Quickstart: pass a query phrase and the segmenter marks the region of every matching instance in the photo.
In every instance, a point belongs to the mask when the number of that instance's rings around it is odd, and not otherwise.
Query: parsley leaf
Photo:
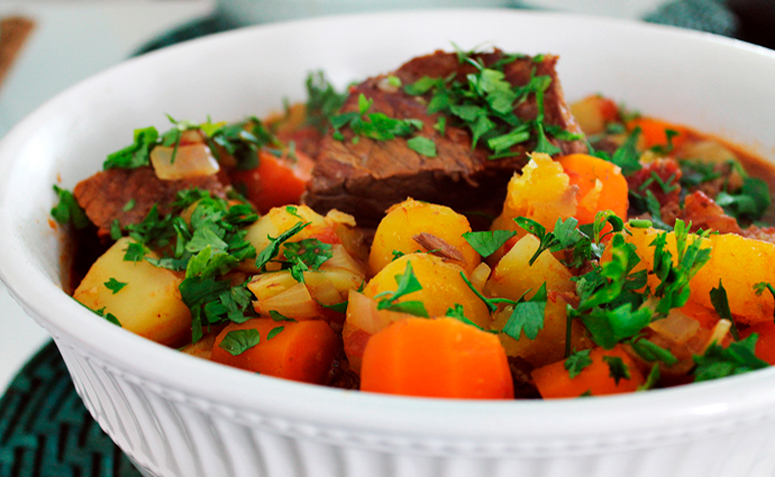
[[[276,336],[284,330],[284,326],[277,326],[279,327],[272,328],[267,335],[267,341],[275,337]]]
[[[521,301],[514,305],[513,311],[503,328],[503,332],[518,341],[522,333],[530,340],[535,340],[540,330],[544,328],[545,310],[547,299],[546,283],[544,283],[530,300]]]
[[[61,224],[71,224],[77,229],[82,229],[89,225],[89,220],[84,211],[77,202],[72,192],[62,189],[55,185],[52,186],[59,199],[59,203],[51,209],[51,215],[55,220]]]
[[[579,375],[585,368],[594,363],[590,357],[590,348],[572,353],[564,362],[564,368],[569,372],[569,377],[572,379]]]
[[[635,352],[644,360],[650,362],[660,361],[668,366],[672,366],[679,361],[673,354],[673,353],[646,339],[641,336],[637,336],[628,341]]]
[[[343,105],[347,97],[347,93],[340,93],[330,84],[323,71],[309,72],[305,83],[308,99],[306,105],[306,122],[314,127],[324,135],[327,131],[330,123],[329,121]]]
[[[490,333],[498,333],[494,330],[486,330],[465,316],[464,307],[460,304],[456,304],[452,307],[451,307],[446,311],[445,316],[456,319],[464,323],[475,327],[480,330]]]
[[[615,151],[610,161],[621,168],[623,175],[628,176],[633,174],[643,168],[640,162],[640,154],[637,149],[637,143],[642,130],[638,127],[636,127],[621,146]]]
[[[127,285],[128,284],[124,282],[120,282],[114,278],[111,277],[108,281],[104,283],[105,287],[112,291],[113,295],[117,293]]]
[[[271,243],[258,254],[255,265],[260,270],[264,271],[267,264],[278,255],[281,245],[304,228],[310,224],[310,222],[303,223],[298,221],[294,226],[280,234],[277,238],[268,237]]]
[[[291,274],[298,282],[303,282],[303,272],[310,270],[318,270],[320,266],[333,256],[332,245],[324,243],[315,238],[310,238],[294,242],[284,244],[283,255],[290,265]]]
[[[421,136],[416,136],[407,140],[407,145],[409,149],[413,150],[418,153],[427,157],[436,157],[437,154],[436,145],[431,139]]]
[[[616,344],[625,339],[636,335],[651,322],[652,312],[647,308],[632,310],[632,303],[627,303],[615,309],[609,310],[597,307],[593,309],[588,313],[581,316],[582,321],[590,333],[594,342],[606,349],[612,349]]]
[[[731,343],[726,349],[715,343],[711,344],[702,356],[695,355],[694,359],[697,365],[694,371],[695,382],[705,381],[748,372],[769,367],[767,363],[755,356],[754,352],[758,335],[754,333],[744,340]]]
[[[377,307],[378,310],[385,310],[401,312],[425,318],[429,317],[424,305],[421,301],[408,301],[398,302],[399,299],[416,291],[420,291],[422,287],[414,273],[410,261],[407,261],[405,269],[403,273],[395,276],[397,287],[396,292],[386,291],[381,293],[373,297],[378,300]]]
[[[120,322],[116,316],[111,313],[106,313],[105,311],[105,307],[102,308],[98,310],[91,310],[93,311],[98,315],[111,323],[120,327],[122,327],[122,326]]]
[[[721,318],[729,320],[732,325],[730,330],[735,340],[739,340],[739,333],[735,322],[732,316],[726,291],[723,286],[721,278],[719,282],[718,288],[712,288],[709,294],[711,302],[715,310]]]
[[[103,169],[118,168],[133,169],[150,164],[150,151],[156,145],[159,134],[154,126],[134,130],[134,142],[130,145],[109,155],[103,165]]]
[[[494,253],[511,238],[516,235],[516,231],[506,230],[496,230],[492,231],[466,232],[462,236],[474,249],[478,253],[483,257],[488,257]]]
[[[615,384],[618,386],[619,382],[623,379],[629,380],[631,377],[628,367],[623,361],[621,357],[615,356],[604,356],[603,359],[609,367],[609,376],[615,380]]]
[[[771,205],[771,201],[769,189],[767,183],[762,180],[757,178],[745,177],[741,189],[737,192],[730,193],[723,191],[718,194],[715,200],[717,204],[723,207],[726,213],[736,218],[751,221],[760,219]]]
[[[234,356],[237,356],[260,343],[260,334],[258,330],[254,329],[245,329],[241,330],[234,330],[227,333],[219,345],[219,347],[225,350]]]

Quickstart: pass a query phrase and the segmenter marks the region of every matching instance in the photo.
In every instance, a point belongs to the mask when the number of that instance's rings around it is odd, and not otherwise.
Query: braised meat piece
[[[213,194],[225,198],[225,188],[216,175],[183,180],[166,181],[158,178],[152,167],[146,166],[134,169],[110,169],[100,172],[77,184],[73,192],[76,199],[89,218],[98,228],[98,234],[102,237],[109,236],[112,222],[117,219],[122,227],[141,222],[146,216],[155,203],[161,215],[169,213],[179,191],[191,188],[198,188],[209,191]],[[135,201],[129,208],[130,201]]]
[[[355,216],[360,226],[376,225],[388,207],[411,196],[416,199],[447,205],[465,213],[477,211],[496,215],[500,213],[508,179],[526,163],[526,153],[532,151],[536,144],[533,140],[513,146],[509,157],[490,159],[491,152],[480,143],[474,149],[468,130],[447,123],[443,135],[435,127],[439,114],[428,114],[427,105],[431,95],[413,96],[390,84],[389,77],[394,76],[407,86],[424,77],[447,78],[453,75],[464,83],[468,74],[476,73],[476,67],[466,62],[461,63],[456,54],[440,52],[410,60],[392,74],[371,78],[352,88],[342,112],[358,112],[358,99],[361,94],[373,101],[368,113],[383,113],[393,119],[415,119],[422,122],[422,128],[417,134],[433,140],[437,153],[435,157],[428,157],[410,148],[403,137],[387,140],[375,140],[360,136],[353,142],[354,134],[350,128],[341,128],[343,140],[336,139],[331,132],[324,138],[304,202],[322,213],[335,208]],[[514,86],[524,86],[535,76],[548,76],[552,81],[544,93],[544,123],[556,126],[576,135],[581,133],[567,106],[555,69],[557,57],[548,55],[540,59],[522,57],[503,65],[504,79]],[[535,95],[530,93],[524,102],[517,102],[514,113],[525,122],[536,119],[538,111]],[[582,141],[561,141],[548,136],[550,142],[561,149],[562,153],[585,152],[586,148]],[[497,50],[493,53],[473,55],[488,67],[504,59],[505,55]]]

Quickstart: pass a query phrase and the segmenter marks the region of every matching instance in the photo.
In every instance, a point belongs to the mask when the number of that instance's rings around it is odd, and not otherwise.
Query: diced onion
[[[255,275],[248,285],[248,289],[254,294],[259,301],[265,300],[284,292],[298,283],[287,270],[282,272],[270,273]]]
[[[320,266],[320,270],[343,269],[355,274],[365,277],[365,270],[363,266],[351,256],[341,244],[334,244],[332,247],[332,256]]]
[[[272,297],[254,302],[254,308],[256,312],[263,316],[270,316],[270,311],[275,311],[287,317],[298,320],[319,319],[321,316],[319,305],[314,301],[307,288],[302,282],[297,284],[281,293]]]
[[[305,272],[304,275],[306,284],[313,298],[320,303],[326,305],[333,305],[347,300],[349,291],[358,289],[363,284],[363,275],[356,274],[344,269],[331,269],[323,271],[321,267],[321,271],[315,272]]]
[[[703,349],[701,354],[703,354],[712,343],[720,344],[727,334],[731,328],[732,324],[730,320],[724,319],[720,319],[716,324],[713,329],[711,335]]]
[[[220,167],[207,145],[200,143],[187,145],[181,145],[177,147],[157,146],[150,152],[150,159],[158,179],[167,180],[176,180],[213,175],[219,172]]]
[[[666,318],[654,321],[648,326],[656,333],[677,344],[684,344],[690,339],[699,331],[701,327],[699,322],[676,309],[670,311]]]
[[[482,262],[472,271],[470,278],[471,283],[477,290],[481,291],[483,288],[491,273],[491,268],[486,263]]]
[[[355,328],[360,329],[369,334],[375,334],[394,322],[412,316],[405,313],[377,309],[377,302],[373,299],[362,294],[352,289],[349,293],[349,298],[346,320],[350,326]]]

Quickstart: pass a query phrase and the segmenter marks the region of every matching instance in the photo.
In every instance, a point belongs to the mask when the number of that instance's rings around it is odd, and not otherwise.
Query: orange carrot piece
[[[425,319],[412,317],[398,321],[372,336],[368,342],[363,356],[361,372],[361,391],[428,397],[479,399],[510,399],[514,397],[513,384],[506,354],[497,336],[483,331],[452,318]]]
[[[758,334],[756,345],[754,353],[759,358],[771,365],[775,365],[775,324],[771,321],[767,321],[758,323],[741,332],[741,338],[744,339],[754,333]]]
[[[582,369],[580,373],[571,378],[569,372],[565,367],[565,361],[558,362],[535,369],[532,373],[532,377],[539,392],[544,399],[578,397],[584,395],[602,395],[632,392],[645,382],[643,375],[629,355],[618,345],[610,351],[602,348],[595,348],[590,351],[589,356],[591,363]],[[612,370],[605,358],[619,358],[626,367],[630,377],[620,379],[617,384],[616,379],[611,376]]]
[[[284,157],[279,158],[268,152],[262,150],[259,154],[259,165],[255,168],[243,171],[236,171],[231,175],[236,185],[243,184],[246,190],[246,196],[256,207],[260,213],[265,214],[272,208],[289,204],[299,203],[301,197],[311,176],[311,172],[314,162],[307,156],[298,150],[296,154],[296,162]]]
[[[627,125],[629,130],[633,130],[637,127],[640,127],[645,147],[650,148],[656,146],[666,147],[668,145],[667,130],[671,130],[679,133],[672,138],[672,143],[675,148],[679,147],[687,138],[687,131],[684,127],[666,122],[658,119],[641,117],[630,121]]]
[[[605,160],[585,154],[573,154],[557,159],[570,179],[570,184],[578,187],[577,198],[578,203],[576,217],[580,224],[593,223],[596,213],[601,210],[611,210],[624,220],[627,218],[628,206],[628,185],[619,167]]]
[[[233,323],[224,328],[216,338],[211,357],[213,361],[262,374],[308,383],[325,384],[340,342],[326,321],[310,320],[298,322],[277,322],[268,318],[255,318],[241,324]],[[235,356],[220,346],[227,334],[234,330],[258,330],[260,340],[258,344]],[[284,328],[272,337],[268,338],[273,329]]]
[[[712,330],[720,319],[719,315],[713,310],[709,309],[702,305],[690,301],[685,305],[679,309],[683,313],[699,322],[702,328],[709,330]]]

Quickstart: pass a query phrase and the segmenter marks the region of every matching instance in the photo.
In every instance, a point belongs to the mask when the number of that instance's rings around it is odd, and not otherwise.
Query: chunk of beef
[[[76,199],[89,218],[98,228],[98,234],[102,237],[109,236],[112,222],[117,219],[122,227],[141,222],[147,215],[153,205],[157,204],[160,214],[165,215],[169,213],[179,191],[191,188],[198,188],[209,191],[216,196],[225,197],[225,187],[216,175],[183,180],[167,181],[159,179],[150,165],[134,169],[110,169],[100,172],[77,184],[73,192]],[[130,208],[124,209],[133,199],[135,204]]]
[[[345,140],[334,139],[332,133],[325,137],[304,200],[309,205],[322,213],[335,208],[355,216],[360,226],[376,225],[389,207],[409,197],[450,206],[463,212],[478,211],[496,215],[500,213],[508,181],[526,162],[526,153],[533,150],[534,142],[512,147],[513,156],[495,160],[487,159],[491,153],[480,144],[472,149],[472,139],[467,130],[448,125],[442,135],[434,127],[439,115],[427,113],[427,98],[410,96],[398,88],[390,87],[385,75],[369,79],[352,89],[342,111],[358,111],[358,97],[362,94],[374,101],[368,113],[380,112],[397,119],[419,119],[424,125],[418,134],[432,139],[436,145],[437,157],[426,157],[409,148],[404,138],[382,141],[361,137],[354,144],[352,131],[348,128],[341,129]],[[555,70],[557,57],[547,56],[540,62],[528,57],[518,59],[504,66],[505,79],[513,85],[525,85],[530,81],[532,70],[537,75],[548,75],[552,81],[544,96],[545,122],[559,126],[572,133],[581,133],[566,104]],[[444,78],[453,74],[464,82],[466,75],[477,71],[473,65],[459,62],[456,54],[438,52],[409,61],[393,73],[405,86],[425,77]],[[536,102],[533,94],[515,108],[516,115],[524,120],[534,120],[537,114]],[[561,141],[550,138],[565,153],[582,152],[587,149],[581,141]],[[503,52],[476,55],[488,66],[502,59]]]

